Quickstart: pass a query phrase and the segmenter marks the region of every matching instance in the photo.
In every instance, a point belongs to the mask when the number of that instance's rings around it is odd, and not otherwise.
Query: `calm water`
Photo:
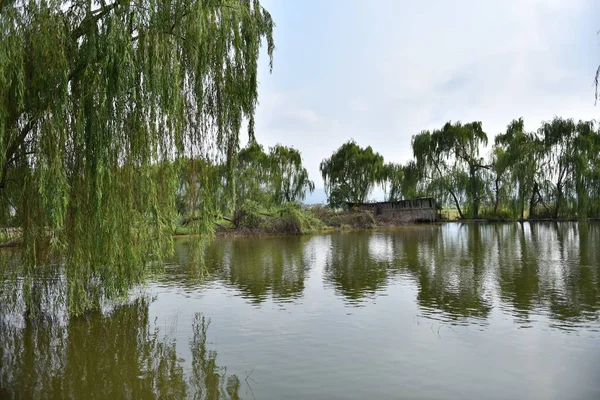
[[[206,251],[208,276],[199,281],[197,262],[185,240],[178,240],[175,259],[165,272],[144,289],[142,297],[118,308],[67,322],[49,319],[33,324],[11,316],[0,321],[0,398],[100,398],[389,399],[600,399],[600,223],[520,224],[492,225],[456,224],[409,227],[380,232],[357,232],[301,237],[217,239]]]

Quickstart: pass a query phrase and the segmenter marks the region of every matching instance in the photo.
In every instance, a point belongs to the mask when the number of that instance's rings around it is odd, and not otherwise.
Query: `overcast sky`
[[[504,130],[511,119],[523,117],[528,130],[536,130],[541,121],[550,119],[556,115],[578,119],[596,119],[600,113],[600,106],[594,106],[594,73],[600,62],[600,0],[429,0],[420,2],[393,0],[261,0],[276,22],[275,36],[276,48],[273,73],[269,75],[265,56],[261,64],[259,102],[256,118],[256,138],[265,148],[279,143],[299,149],[309,173],[317,188],[309,202],[326,201],[318,164],[351,137],[361,146],[370,145],[388,161],[404,163],[412,158],[410,143],[412,136],[425,129],[439,128],[447,121],[482,121],[489,138]],[[376,191],[371,198],[380,197]]]

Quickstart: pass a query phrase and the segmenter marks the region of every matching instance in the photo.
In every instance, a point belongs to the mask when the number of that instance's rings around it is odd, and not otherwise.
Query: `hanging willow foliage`
[[[125,294],[172,250],[171,233],[176,214],[177,158],[200,157],[225,160],[231,172],[243,121],[248,118],[252,137],[253,114],[257,103],[257,68],[261,40],[265,39],[272,68],[273,20],[257,0],[74,0],[70,1],[36,0],[26,1],[0,0],[0,226],[14,225],[22,232],[22,262],[26,294],[34,290],[28,278],[43,271],[49,260],[60,260],[68,286],[66,300],[72,313],[79,313],[97,303],[98,293],[107,298]],[[211,218],[211,210],[203,209],[205,219]]]
[[[335,207],[344,207],[349,203],[361,203],[366,201],[368,196],[375,185],[380,179],[385,166],[383,157],[369,146],[365,148],[360,147],[354,140],[350,140],[337,149],[330,157],[323,160],[320,164],[320,168],[330,206]]]

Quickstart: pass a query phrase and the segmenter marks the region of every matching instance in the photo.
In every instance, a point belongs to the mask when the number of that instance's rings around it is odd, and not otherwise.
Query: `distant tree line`
[[[381,185],[388,201],[419,197],[434,197],[443,204],[451,205],[456,208],[459,218],[476,218],[517,219],[552,218],[550,219],[600,217],[600,132],[594,121],[577,121],[556,117],[551,121],[542,123],[536,131],[527,131],[522,118],[512,121],[504,132],[497,135],[488,151],[488,136],[478,121],[464,124],[447,122],[441,129],[425,131],[413,136],[411,143],[414,159],[405,164],[385,163],[383,157],[370,147],[362,148],[352,140],[344,144],[320,165],[329,204],[334,207],[344,206],[348,202],[365,202],[375,185]]]

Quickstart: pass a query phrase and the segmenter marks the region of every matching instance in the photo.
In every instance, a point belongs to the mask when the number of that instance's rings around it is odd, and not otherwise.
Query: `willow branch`
[[[5,157],[5,161],[2,167],[2,173],[0,177],[0,189],[4,188],[7,174],[10,164],[16,160],[15,154],[18,148],[24,141],[26,137],[36,123],[36,119],[32,119],[22,128],[19,134],[6,150]]]
[[[116,8],[121,4],[122,0],[118,0],[113,3],[96,10],[92,11],[90,15],[84,19],[78,27],[73,30],[72,35],[73,39],[77,39],[83,35],[87,32],[88,28],[92,23],[96,23],[106,15]]]

